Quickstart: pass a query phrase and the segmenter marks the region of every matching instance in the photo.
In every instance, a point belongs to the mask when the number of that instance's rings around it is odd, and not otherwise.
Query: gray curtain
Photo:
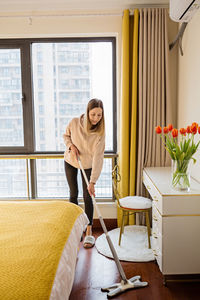
[[[145,166],[166,166],[170,164],[170,157],[166,152],[159,136],[156,136],[155,131],[156,125],[165,126],[175,121],[172,118],[172,106],[170,94],[169,65],[169,45],[167,27],[168,13],[167,9],[161,8],[144,8],[139,11],[140,16],[139,27],[139,72],[138,76],[139,80],[138,85],[138,116],[137,149],[138,149],[137,158],[136,195],[145,195],[145,190],[142,181],[142,171]]]

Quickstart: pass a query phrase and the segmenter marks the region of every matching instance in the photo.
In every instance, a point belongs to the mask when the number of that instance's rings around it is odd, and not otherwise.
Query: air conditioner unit
[[[169,11],[170,18],[174,21],[179,22],[189,22],[197,10],[200,6],[200,0],[170,0]]]

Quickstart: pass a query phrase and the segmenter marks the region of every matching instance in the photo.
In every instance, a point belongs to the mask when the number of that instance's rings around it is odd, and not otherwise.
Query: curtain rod
[[[110,12],[105,12],[99,13],[101,12],[94,13],[96,12],[86,13],[64,13],[58,14],[60,13],[54,14],[35,14],[29,13],[22,15],[0,15],[0,19],[3,18],[39,18],[58,17],[83,17],[110,16],[123,16],[123,11],[121,12],[112,13]],[[130,8],[125,8],[122,10],[128,9],[130,10],[130,14],[132,14],[134,13],[134,9],[147,8],[169,8],[169,6],[167,5],[155,5],[157,4],[150,5],[146,6],[148,5],[140,4],[142,5],[135,5]]]

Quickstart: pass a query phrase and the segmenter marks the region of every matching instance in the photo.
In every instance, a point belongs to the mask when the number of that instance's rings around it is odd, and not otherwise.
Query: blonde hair
[[[101,100],[94,98],[95,99],[91,99],[88,103],[86,111],[84,118],[84,125],[85,129],[88,134],[92,133],[96,133],[102,136],[105,134],[105,127],[104,112],[103,103]],[[92,125],[89,118],[89,114],[90,110],[94,109],[94,108],[98,107],[102,109],[102,116],[101,120],[95,125]]]

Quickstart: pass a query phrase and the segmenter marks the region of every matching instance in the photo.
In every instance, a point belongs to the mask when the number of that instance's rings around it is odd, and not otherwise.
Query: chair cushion
[[[120,199],[119,200],[121,207],[129,209],[146,209],[151,207],[152,205],[152,201],[149,199],[144,197],[138,196],[128,196]]]

